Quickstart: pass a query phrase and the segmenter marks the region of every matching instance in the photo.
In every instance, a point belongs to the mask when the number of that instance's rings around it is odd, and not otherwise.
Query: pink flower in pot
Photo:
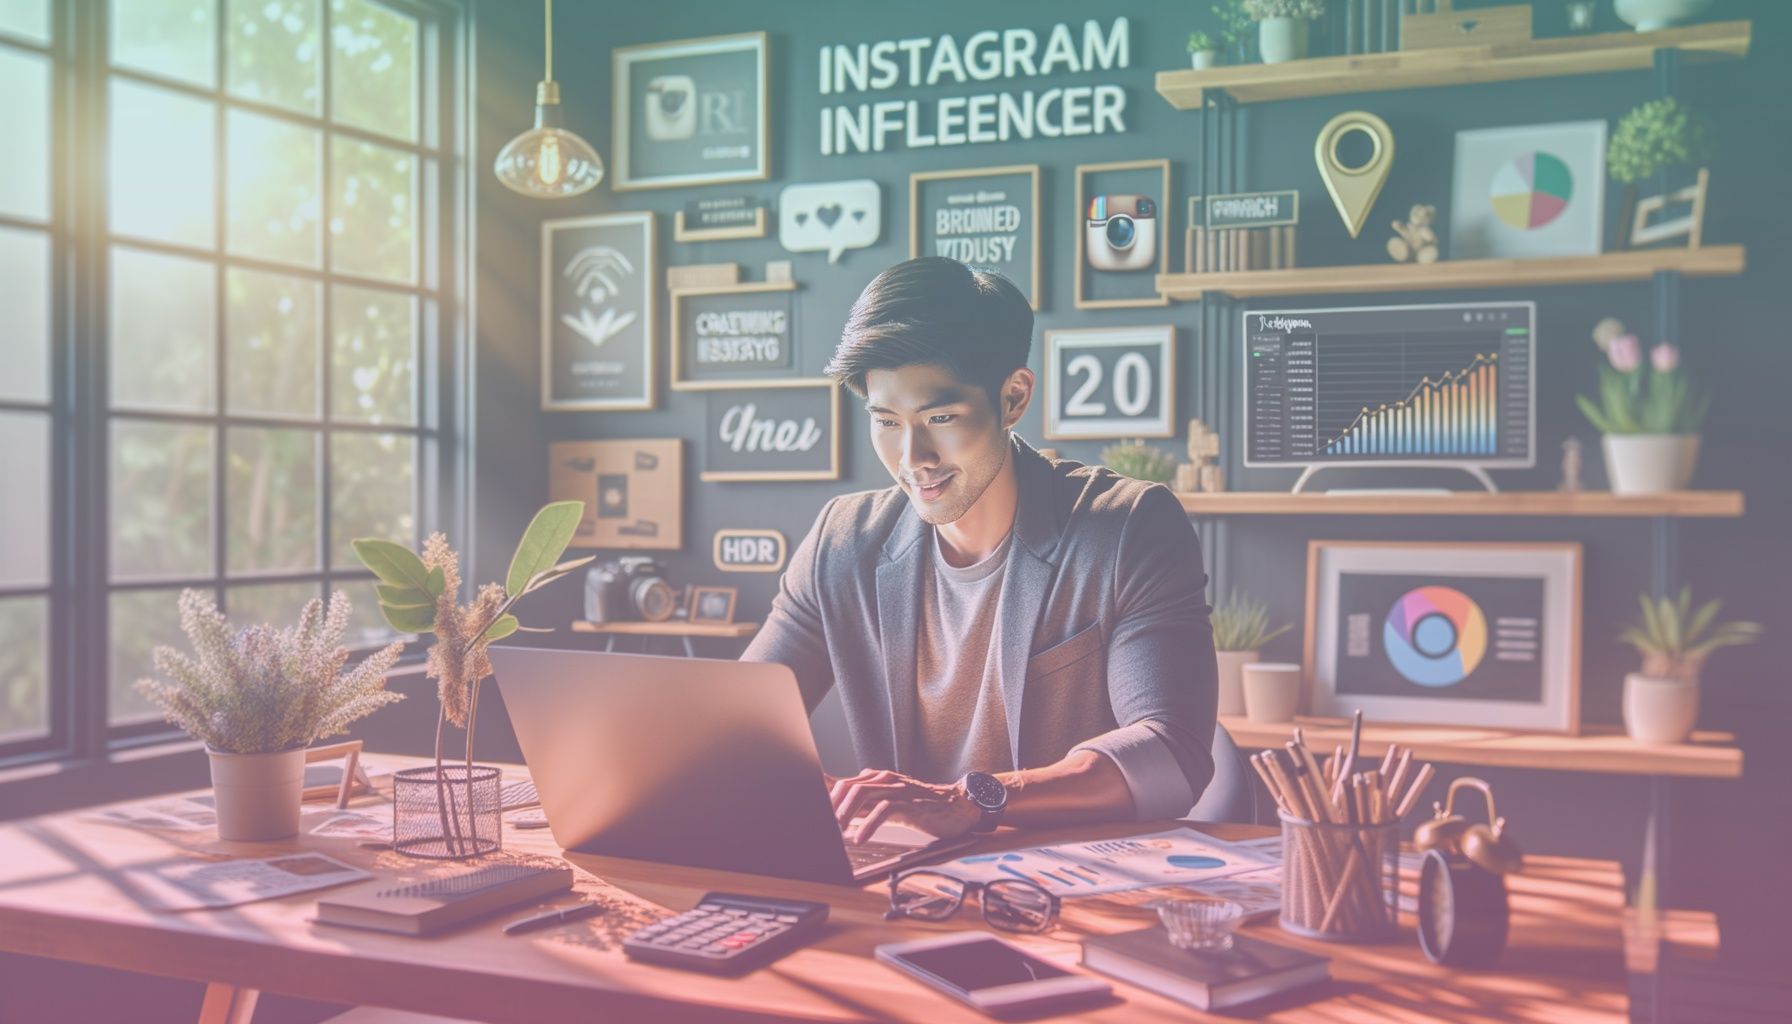
[[[1628,373],[1636,371],[1640,365],[1642,353],[1640,343],[1635,335],[1627,334],[1612,338],[1607,348],[1607,356],[1612,367],[1619,372]]]
[[[1652,349],[1650,355],[1652,366],[1657,373],[1668,373],[1673,371],[1679,366],[1680,358],[1677,347],[1667,343],[1661,343]]]

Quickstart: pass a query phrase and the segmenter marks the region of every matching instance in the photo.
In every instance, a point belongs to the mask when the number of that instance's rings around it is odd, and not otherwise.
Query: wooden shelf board
[[[1744,759],[1732,733],[1695,731],[1690,743],[1675,745],[1647,745],[1634,741],[1614,727],[1589,727],[1581,736],[1470,727],[1364,723],[1359,756],[1378,760],[1391,742],[1413,749],[1414,760],[1445,764],[1622,774],[1709,778],[1740,778]],[[1340,743],[1350,743],[1350,725],[1346,720],[1302,718],[1290,723],[1258,724],[1240,716],[1221,716],[1219,720],[1241,748],[1267,749],[1284,745],[1297,725],[1303,729],[1308,747],[1328,751]]]
[[[1746,249],[1739,244],[1683,248],[1634,250],[1589,256],[1527,259],[1442,260],[1429,264],[1373,264],[1195,274],[1167,274],[1156,277],[1157,290],[1168,298],[1184,301],[1199,300],[1208,290],[1238,297],[1295,296],[1645,281],[1657,272],[1672,271],[1695,277],[1740,275],[1746,268]]]
[[[605,623],[577,620],[570,625],[574,632],[609,635],[715,638],[744,638],[754,636],[761,623],[744,621],[726,624],[692,623],[680,620],[661,622],[634,621]]]
[[[1737,59],[1747,55],[1753,30],[1749,21],[1726,21],[1645,33],[1627,32],[1535,39],[1499,45],[1452,47],[1306,59],[1275,64],[1226,65],[1202,70],[1185,69],[1158,72],[1155,88],[1174,108],[1199,111],[1207,89],[1223,90],[1239,104],[1341,94],[1423,88],[1538,78],[1651,69],[1656,49],[1675,48],[1695,60]]]
[[[1459,492],[1447,494],[1347,494],[1264,492],[1177,493],[1184,509],[1191,516],[1259,515],[1409,515],[1730,518],[1742,516],[1745,503],[1742,491],[1676,491],[1657,495],[1621,496],[1606,492]]]

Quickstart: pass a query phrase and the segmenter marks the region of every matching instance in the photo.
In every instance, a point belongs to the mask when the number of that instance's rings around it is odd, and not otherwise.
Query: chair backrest
[[[1187,817],[1200,821],[1254,823],[1256,819],[1256,794],[1251,771],[1239,749],[1224,727],[1216,722],[1211,752],[1215,768],[1213,778]]]

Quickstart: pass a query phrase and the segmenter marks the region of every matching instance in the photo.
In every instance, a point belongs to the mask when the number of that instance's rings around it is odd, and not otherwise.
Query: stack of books
[[[1188,229],[1184,266],[1188,273],[1218,273],[1250,270],[1291,269],[1296,266],[1295,225],[1279,225],[1259,228],[1216,228],[1192,227]]]
[[[1172,944],[1162,925],[1130,932],[1092,937],[1082,942],[1082,965],[1205,1011],[1236,1006],[1329,978],[1327,958],[1236,934],[1230,950],[1215,952],[1181,950]]]

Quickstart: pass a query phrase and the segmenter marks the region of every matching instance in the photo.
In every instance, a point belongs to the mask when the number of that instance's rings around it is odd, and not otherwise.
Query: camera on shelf
[[[632,621],[662,622],[672,618],[678,607],[678,594],[667,581],[665,567],[650,556],[629,556],[600,564],[588,571],[585,587],[585,618],[598,623]]]
[[[1157,204],[1151,197],[1131,194],[1096,195],[1090,200],[1086,229],[1087,261],[1092,268],[1105,271],[1131,271],[1151,268],[1157,260]]]

